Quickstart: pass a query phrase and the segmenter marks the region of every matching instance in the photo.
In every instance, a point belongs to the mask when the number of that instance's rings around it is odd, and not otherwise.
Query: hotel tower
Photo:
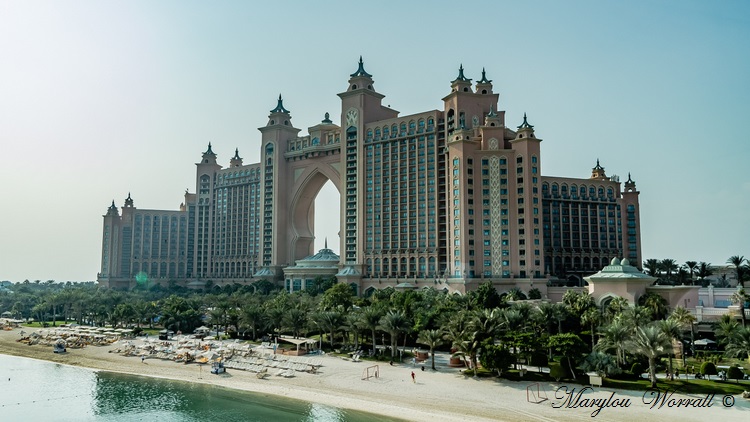
[[[261,131],[261,162],[245,165],[237,149],[225,168],[219,163],[210,143],[196,165],[195,190],[187,193],[178,211],[137,209],[129,193],[120,210],[113,201],[104,218],[101,269],[97,280],[104,286],[128,289],[141,282],[203,287],[207,285],[246,284],[263,279],[284,284],[289,292],[307,288],[315,281],[303,274],[317,260],[328,264],[339,282],[347,282],[362,296],[389,286],[401,288],[431,288],[464,293],[489,280],[500,290],[539,288],[557,280],[576,282],[600,269],[614,257],[625,257],[635,264],[641,260],[638,190],[630,177],[622,184],[616,176],[607,176],[598,159],[588,178],[542,176],[541,142],[528,118],[509,127],[492,84],[482,69],[481,78],[473,83],[460,68],[443,100],[443,108],[405,116],[381,103],[385,96],[374,89],[374,81],[361,60],[340,96],[341,108],[339,118],[328,116],[301,136],[280,96]],[[340,192],[340,257],[327,248],[315,255],[314,247],[315,196],[329,179]]]

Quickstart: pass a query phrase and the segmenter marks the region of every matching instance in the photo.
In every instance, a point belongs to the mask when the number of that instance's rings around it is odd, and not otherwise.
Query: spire
[[[129,191],[127,198],[125,200],[124,205],[127,207],[132,207],[133,205],[133,200],[131,197],[131,195]]]
[[[482,76],[481,80],[478,81],[478,83],[483,84],[492,82],[492,80],[489,80],[486,78],[485,69],[484,67],[482,70]]]
[[[324,249],[328,249],[327,242],[327,238],[326,236],[324,243]]]
[[[534,126],[529,124],[527,121],[527,116],[525,112],[524,115],[523,122],[519,127],[518,125],[517,129],[533,129]]]
[[[490,109],[487,117],[497,117],[497,114],[495,113],[493,105],[490,105]]]
[[[108,208],[106,216],[119,216],[119,213],[116,206],[115,205],[115,201],[113,200],[111,204]]]
[[[637,193],[636,189],[636,185],[635,181],[632,180],[630,172],[628,174],[628,179],[624,184],[625,192],[629,193],[633,192]]]
[[[243,161],[241,157],[239,155],[238,148],[235,149],[235,154],[230,160],[230,167],[238,167],[242,166]]]
[[[332,121],[330,119],[330,115],[327,111],[325,114],[325,116],[321,123],[328,124],[332,124]]]
[[[352,77],[366,77],[371,78],[372,76],[364,70],[362,56],[360,56],[357,71],[350,75]]]
[[[605,169],[600,165],[600,161],[597,157],[596,167],[592,168],[592,174],[590,178],[590,179],[603,180],[608,180],[610,179],[606,176]]]
[[[464,69],[462,65],[462,63],[459,68],[459,73],[457,77],[452,83],[459,82],[459,81],[466,82],[471,82],[471,79],[465,77],[464,74]]]
[[[283,105],[283,102],[281,94],[279,94],[277,105],[275,109],[270,110],[271,113],[285,113],[290,114],[289,110],[285,109]]]

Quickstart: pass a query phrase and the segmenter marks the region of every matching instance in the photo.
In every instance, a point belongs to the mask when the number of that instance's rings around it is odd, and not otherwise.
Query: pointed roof
[[[114,199],[111,204],[108,208],[106,216],[117,216],[119,215]]]
[[[271,113],[285,113],[289,114],[291,112],[290,111],[284,108],[281,94],[279,94],[277,105],[275,109],[270,110]]]
[[[517,129],[533,129],[534,126],[529,124],[527,121],[527,116],[525,112],[524,115],[523,122],[519,127],[518,125]]]
[[[600,167],[600,162],[598,158],[597,157],[596,166],[591,170],[604,170],[604,169],[601,165]]]
[[[351,74],[350,76],[353,77],[367,77],[371,79],[372,75],[368,73],[364,70],[362,56],[360,56],[357,71]]]
[[[239,157],[238,150],[238,148],[236,148],[234,157],[232,158],[235,159],[241,159],[241,157]]]
[[[488,114],[487,117],[497,117],[497,115],[494,109],[493,105],[490,105],[490,109]]]
[[[461,82],[471,82],[471,79],[465,77],[464,73],[464,69],[462,65],[462,63],[459,68],[459,73],[456,79],[452,81],[452,83]]]
[[[209,155],[213,155],[213,156],[217,155],[212,151],[212,146],[210,142],[209,141],[207,150],[203,153],[204,156]]]
[[[336,274],[337,278],[338,276],[345,277],[355,277],[361,275],[361,274],[358,270],[351,266],[345,266]]]
[[[483,68],[482,71],[482,78],[476,83],[483,84],[488,84],[492,82],[492,80],[488,80],[486,77],[485,68]]]
[[[274,277],[275,275],[273,271],[272,271],[267,267],[263,267],[257,271],[253,276],[254,277]]]
[[[636,182],[634,181],[633,181],[631,177],[631,173],[629,171],[628,176],[628,180],[625,182],[628,184],[633,184]]]

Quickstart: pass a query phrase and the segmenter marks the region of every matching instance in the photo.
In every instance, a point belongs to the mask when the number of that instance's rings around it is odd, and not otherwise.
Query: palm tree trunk
[[[372,350],[373,356],[375,355],[376,351],[376,333],[374,329],[372,331],[372,343],[373,347]]]
[[[672,378],[674,373],[673,369],[672,358],[672,353],[669,353],[669,367],[670,375]]]
[[[434,348],[432,348],[430,349],[431,359],[431,366],[433,371],[436,370],[435,363],[435,359]]]
[[[565,358],[567,359],[571,373],[571,377],[572,376],[574,380],[576,380],[575,371],[575,370],[573,367],[572,363],[570,359],[570,357]]]
[[[651,386],[652,388],[656,388],[657,384],[656,379],[655,362],[655,358],[649,358],[649,372],[651,380]]]

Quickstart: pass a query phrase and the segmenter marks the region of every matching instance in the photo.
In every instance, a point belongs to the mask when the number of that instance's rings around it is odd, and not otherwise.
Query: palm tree
[[[481,344],[481,337],[479,332],[468,327],[457,333],[450,332],[447,334],[452,341],[452,347],[456,349],[455,355],[464,357],[464,359],[469,358],[469,365],[473,372],[473,377],[478,377],[477,364],[477,357]]]
[[[667,280],[671,281],[672,274],[676,272],[678,268],[677,262],[673,259],[662,259],[659,265],[664,272]]]
[[[652,388],[656,388],[657,379],[656,378],[656,359],[671,352],[672,346],[669,336],[665,333],[656,324],[650,324],[646,326],[638,326],[633,337],[626,343],[627,349],[632,353],[644,356],[648,359],[649,365],[649,372]]]
[[[652,316],[655,320],[659,320],[666,316],[669,310],[668,307],[668,301],[661,296],[652,292],[648,292],[641,296],[638,301],[640,305],[645,307],[651,310]]]
[[[696,261],[686,261],[685,264],[689,271],[691,280],[692,280],[696,268],[698,264]]]
[[[620,297],[614,297],[609,303],[604,311],[605,315],[607,315],[609,320],[613,319],[617,315],[621,313],[629,307],[627,299]]]
[[[643,267],[647,272],[647,274],[653,277],[658,277],[660,270],[660,261],[657,259],[649,259],[643,262]]]
[[[652,310],[643,306],[634,306],[626,309],[615,318],[623,321],[631,330],[635,330],[635,327],[644,326],[653,321]]]
[[[709,276],[713,274],[713,271],[711,267],[711,263],[701,262],[698,264],[697,275],[699,280],[702,280]]]
[[[359,315],[361,322],[363,328],[371,330],[372,340],[372,354],[374,355],[376,351],[376,331],[378,327],[382,315],[380,311],[374,307],[370,306],[362,309],[362,311]]]
[[[342,320],[342,314],[337,311],[326,311],[318,313],[316,319],[319,323],[322,329],[326,330],[329,335],[329,339],[332,350],[334,346],[334,335],[336,330],[340,327]]]
[[[682,328],[689,327],[691,335],[691,351],[693,356],[695,355],[694,344],[694,323],[696,322],[696,318],[685,308],[678,305],[672,312],[669,318],[677,322]],[[686,355],[683,350],[682,357],[683,355],[683,367],[686,362]]]
[[[715,330],[716,336],[719,342],[719,344],[726,345],[730,342],[731,338],[741,329],[740,325],[728,315],[724,315]]]
[[[357,311],[353,312],[350,312],[344,315],[343,324],[341,328],[346,334],[347,344],[352,334],[354,335],[354,350],[359,350],[359,340],[360,328],[362,324],[361,320]]]
[[[295,306],[286,313],[284,318],[284,322],[287,327],[292,330],[293,338],[298,338],[302,330],[306,323],[307,319],[307,312],[299,306]]]
[[[747,260],[742,256],[736,255],[730,257],[727,262],[735,267],[738,285],[744,288],[744,275],[745,269],[744,264]],[[744,325],[744,318],[743,323]]]
[[[409,328],[408,322],[403,312],[391,310],[379,320],[379,328],[389,334],[391,341],[391,357],[395,358],[398,336]]]
[[[734,357],[747,356],[750,362],[750,327],[742,327],[731,337],[726,348],[726,352],[727,356]]]
[[[436,371],[435,362],[435,356],[434,352],[435,348],[443,344],[443,336],[444,334],[442,330],[432,329],[434,330],[425,330],[420,333],[417,340],[417,343],[426,345],[430,349],[431,361],[431,369]]]
[[[498,331],[502,323],[501,312],[499,308],[493,309],[482,309],[475,311],[470,322],[471,328],[477,331],[482,340],[493,338]]]
[[[588,325],[590,328],[592,350],[595,346],[595,332],[596,334],[595,326],[601,322],[602,316],[600,311],[596,308],[591,308],[584,312],[581,316],[580,321],[582,326]]]
[[[658,321],[659,327],[669,338],[673,346],[674,341],[680,341],[682,337],[682,329],[679,323],[672,319],[668,319],[664,320]],[[670,374],[674,374],[672,362],[673,350],[670,350],[669,357],[669,368]]]
[[[615,350],[615,352],[618,364],[623,365],[625,361],[625,356],[626,344],[630,337],[632,331],[628,326],[618,319],[615,319],[609,324],[600,328],[599,332],[600,336],[598,343],[595,345],[594,350],[604,352],[611,350]]]
[[[250,303],[245,306],[241,309],[241,320],[246,327],[249,327],[252,332],[252,338],[254,341],[257,337],[257,328],[263,324],[263,320],[264,314],[262,310],[258,305],[254,303]]]
[[[745,308],[744,304],[750,297],[745,292],[744,288],[738,285],[738,290],[732,295],[730,299],[732,303],[738,305],[741,317],[743,327],[747,326],[746,325]]]

